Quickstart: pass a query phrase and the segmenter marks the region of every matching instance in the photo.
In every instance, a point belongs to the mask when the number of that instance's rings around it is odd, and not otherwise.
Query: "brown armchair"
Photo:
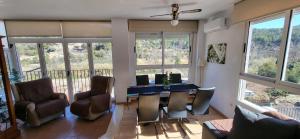
[[[68,102],[64,93],[54,93],[53,88],[52,82],[50,78],[44,78],[42,79],[32,81],[17,83],[14,85],[12,85],[12,88],[15,100],[15,111],[17,118],[27,122],[32,126],[39,126],[44,123],[54,119],[64,114],[65,116],[65,107],[68,106]]]
[[[71,108],[70,109],[72,113],[82,118],[90,120],[94,120],[100,116],[101,115],[110,110],[111,101],[111,97],[110,94],[111,94],[114,81],[114,78],[110,77],[98,76],[93,76],[91,80],[91,90],[89,91],[75,94],[75,98],[74,96],[75,101],[71,104]]]

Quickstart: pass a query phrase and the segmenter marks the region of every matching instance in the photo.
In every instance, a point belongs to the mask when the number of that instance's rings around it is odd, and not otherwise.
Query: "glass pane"
[[[148,75],[149,77],[150,82],[153,83],[154,83],[155,78],[155,74],[161,74],[162,72],[162,70],[160,69],[144,69],[142,70],[138,70],[136,71],[136,75]]]
[[[277,62],[279,55],[280,46],[283,33],[285,18],[283,17],[279,17],[281,18],[277,18],[270,20],[264,21],[257,23],[258,22],[252,23],[250,25],[248,45],[248,55],[246,65],[246,73],[262,76],[266,77],[275,78],[276,76],[277,66]]]
[[[69,51],[69,55],[71,67],[72,70],[78,70],[89,69],[88,59],[88,55],[87,44],[85,43],[69,43],[68,46]]]
[[[136,37],[136,51],[137,61],[137,65],[161,65],[162,63],[162,42],[161,35],[143,34],[141,35],[137,34]]]
[[[276,89],[266,86],[251,82],[242,80],[244,86],[243,91],[243,99],[250,102],[267,109],[270,110],[275,110],[287,115],[298,120],[300,120],[300,95],[295,95],[283,90]]]
[[[112,43],[109,41],[102,41],[104,42],[96,43],[92,43],[93,56],[93,60],[94,64],[95,74],[100,75],[108,76],[112,76]]]
[[[63,45],[60,43],[43,43],[42,45],[44,50],[45,60],[47,69],[48,77],[50,77],[52,80],[54,91],[60,93],[65,93],[68,97],[67,82],[67,78],[65,68],[64,56],[63,49]]]
[[[188,76],[189,70],[188,68],[174,68],[170,69],[165,69],[165,72],[168,72],[169,75],[171,72],[174,73],[180,73],[181,75],[182,80],[188,81],[186,80],[188,80]]]
[[[38,79],[42,77],[40,65],[39,57],[36,43],[16,43],[15,46],[20,60],[19,63],[21,67],[22,75],[22,80],[27,81],[34,80]]]
[[[290,34],[288,42],[286,57],[286,61],[283,76],[283,80],[286,81],[294,83],[300,84],[300,12],[294,12],[291,23],[290,30]]]
[[[186,34],[182,35],[165,35],[165,39],[164,41],[165,45],[164,56],[164,60],[165,64],[189,64],[189,57],[190,41],[189,34]]]
[[[82,92],[85,91],[89,90],[90,86],[90,75],[88,59],[88,48],[86,43],[69,43],[68,45],[70,62],[71,68],[71,74],[72,78],[73,88],[74,93]]]

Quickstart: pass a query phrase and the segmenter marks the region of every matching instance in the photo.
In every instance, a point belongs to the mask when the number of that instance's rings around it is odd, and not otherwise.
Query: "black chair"
[[[168,77],[167,76],[166,74],[155,74],[155,84],[163,84],[163,79]]]
[[[160,94],[158,93],[154,93],[156,94],[139,94],[138,105],[137,113],[138,117],[138,123],[149,123],[158,122],[159,120],[159,108]]]
[[[188,102],[189,93],[187,92],[171,92],[169,98],[168,105],[167,107],[163,107],[163,110],[168,119],[175,119],[181,122],[177,122],[177,123],[183,132],[184,134],[185,135],[181,138],[185,138],[186,134],[187,135],[185,131],[182,126],[183,120],[187,118],[187,113],[186,106]],[[165,129],[162,125],[163,131],[165,131]],[[167,133],[166,134],[165,132],[166,136],[168,136]]]
[[[194,115],[204,115],[209,114],[209,107],[210,101],[213,96],[215,89],[215,87],[211,88],[199,88],[196,93],[196,95],[192,103],[193,104],[191,104],[187,106],[187,110],[193,114]]]
[[[170,75],[170,83],[176,84],[177,83],[182,83],[182,81],[181,74],[179,73],[173,73],[171,74]]]
[[[137,75],[136,78],[136,82],[137,86],[144,85],[149,85],[149,79],[148,75]]]
[[[167,116],[168,119],[177,119],[182,120],[183,118],[187,118],[187,112],[186,107],[188,103],[189,92],[171,92],[169,98],[168,105],[167,107],[163,107],[163,110]]]

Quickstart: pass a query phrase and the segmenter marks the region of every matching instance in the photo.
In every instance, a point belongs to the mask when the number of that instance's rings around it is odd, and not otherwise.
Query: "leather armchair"
[[[77,93],[74,97],[75,101],[71,104],[71,108],[70,109],[72,113],[84,119],[93,120],[94,120],[106,112],[110,110],[111,102],[111,96],[110,96],[114,82],[114,78],[110,77],[98,76],[93,76],[91,80],[91,90],[86,92]]]
[[[12,90],[14,95],[15,101],[14,108],[15,106],[15,112],[18,119],[25,121],[32,126],[39,126],[42,124],[61,116],[63,113],[65,116],[65,107],[69,105],[65,94],[61,93],[54,93],[51,78],[44,78],[42,79],[27,82],[23,82],[12,85]]]

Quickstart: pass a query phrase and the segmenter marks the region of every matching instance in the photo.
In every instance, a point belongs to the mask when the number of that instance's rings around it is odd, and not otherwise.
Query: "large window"
[[[298,11],[294,11],[292,18],[289,33],[288,42],[286,53],[284,70],[282,79],[285,81],[294,83],[299,84],[300,84],[300,12]]]
[[[299,10],[293,10],[284,12],[278,15],[271,16],[253,21],[250,22],[249,27],[247,48],[245,52],[244,70],[241,79],[241,93],[239,99],[242,102],[249,102],[263,108],[275,110],[285,114],[294,118],[300,121],[300,52],[300,15]]]
[[[188,80],[189,67],[190,61],[191,40],[191,35],[188,33],[136,33],[136,48],[135,46],[136,54],[137,69],[136,74],[139,75],[149,75],[150,80],[154,80],[154,74],[170,72],[175,73],[181,73],[183,80]]]
[[[285,18],[281,16],[277,17],[261,21],[253,22],[251,22],[249,31],[247,61],[246,69],[246,73],[265,77],[274,78],[276,77],[277,66],[279,55],[280,46],[282,38]]]

